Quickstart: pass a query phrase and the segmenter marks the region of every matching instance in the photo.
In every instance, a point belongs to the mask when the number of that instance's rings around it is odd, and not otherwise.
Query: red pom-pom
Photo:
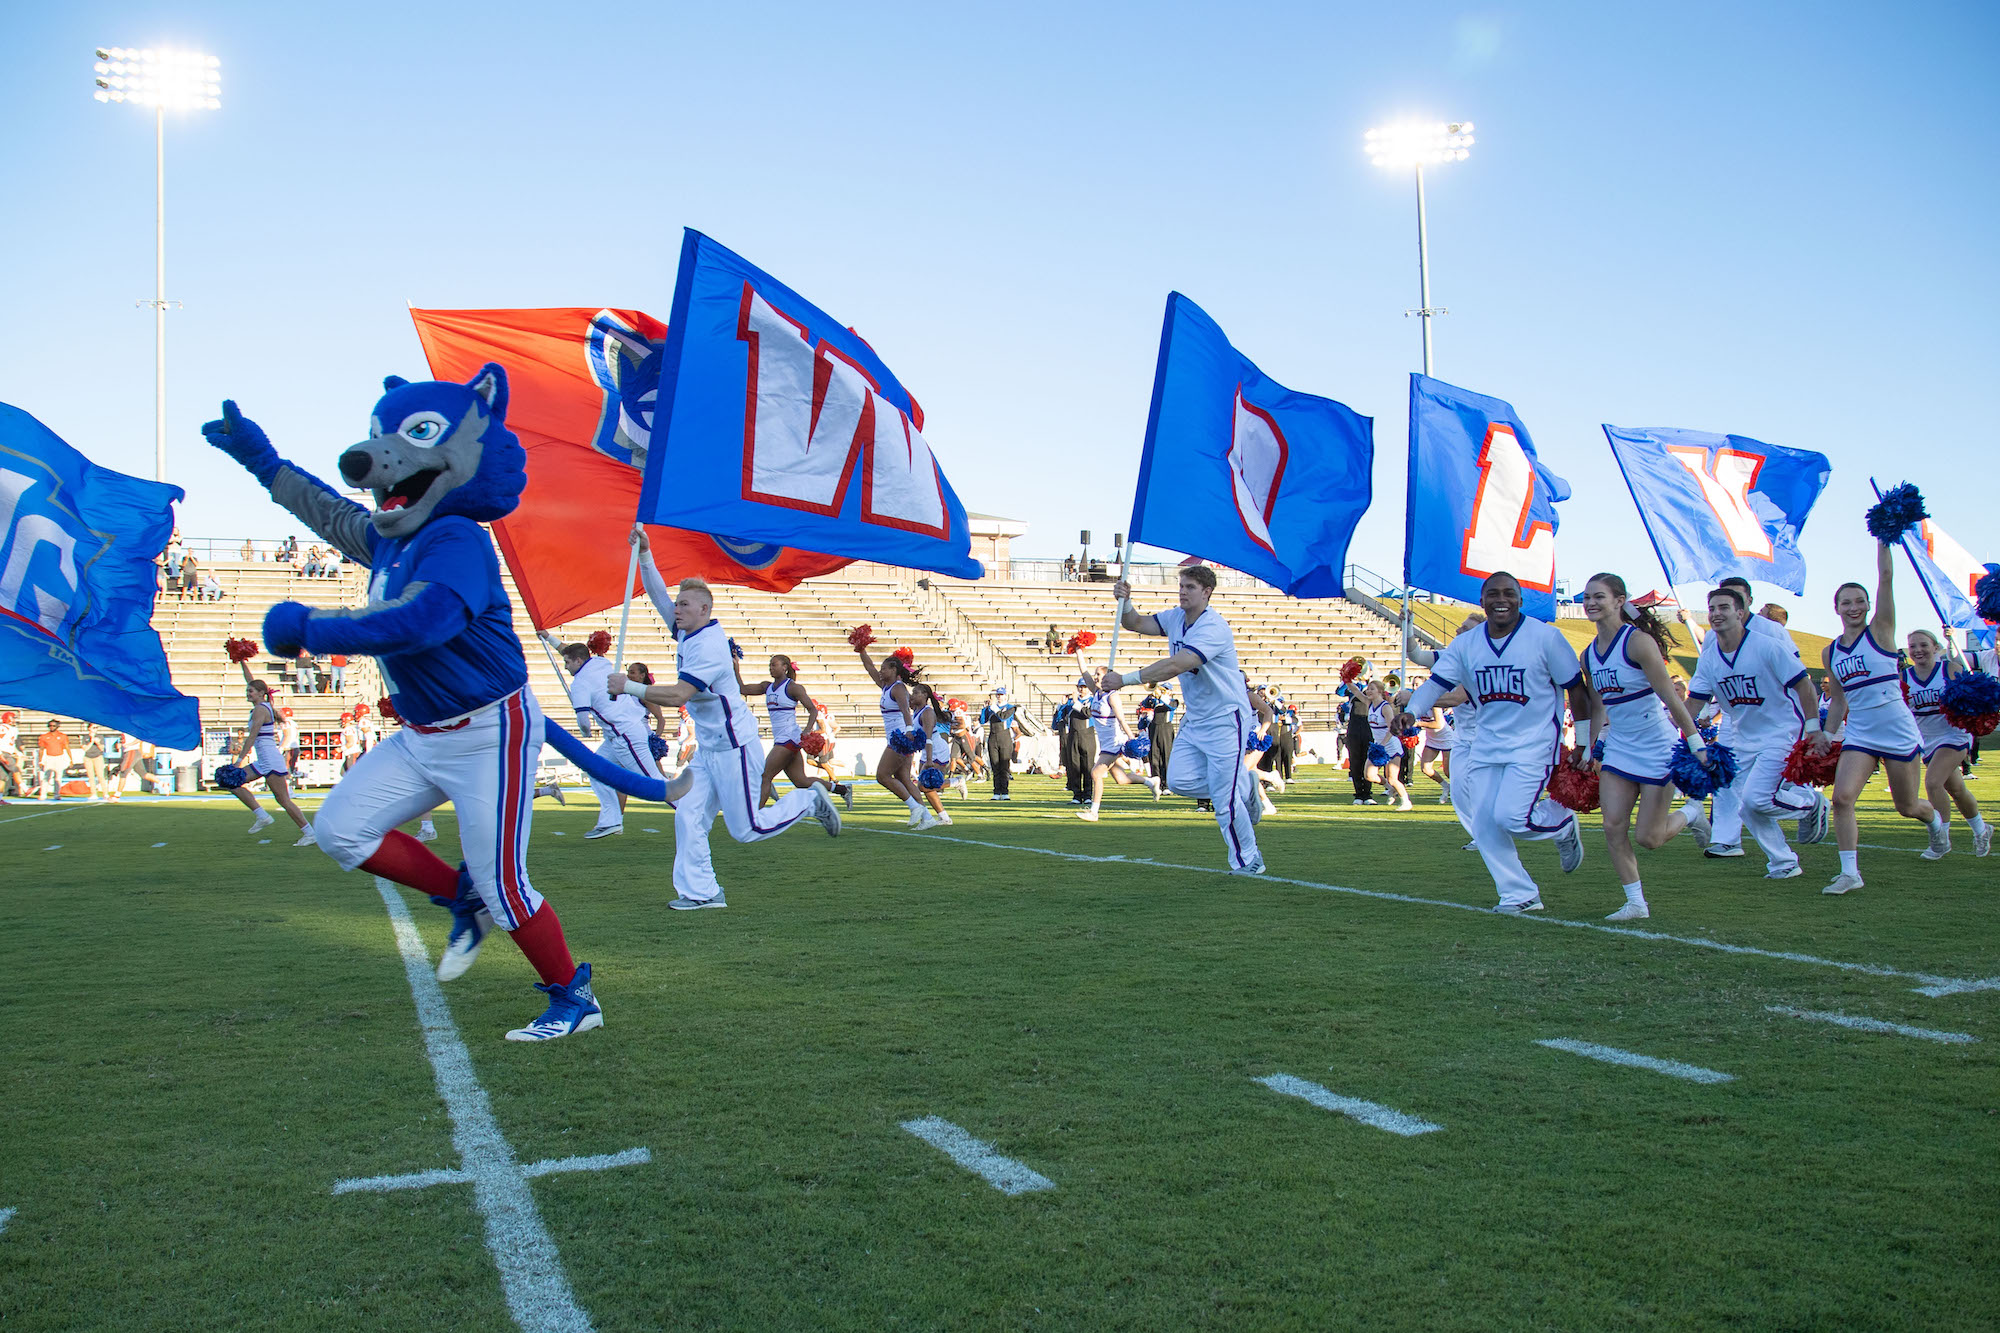
[[[1066,654],[1074,654],[1081,650],[1093,646],[1098,637],[1091,631],[1081,631],[1069,637],[1065,650]]]
[[[394,721],[400,720],[400,716],[389,696],[382,696],[376,706],[379,713],[384,719]]]
[[[613,637],[609,631],[599,630],[591,634],[586,641],[586,646],[591,655],[603,655],[609,652],[613,644]]]
[[[870,625],[864,623],[851,631],[847,637],[850,646],[857,650],[873,644],[876,640]]]
[[[1340,679],[1343,684],[1352,684],[1363,672],[1365,665],[1364,660],[1358,656],[1349,659],[1340,669]]]
[[[231,663],[247,662],[257,656],[260,650],[255,640],[250,639],[228,638],[224,643]]]
[[[1801,738],[1794,746],[1787,759],[1782,775],[1785,780],[1797,784],[1816,787],[1831,786],[1834,780],[1842,745],[1836,741],[1822,754],[1813,754],[1808,739]]]
[[[1422,736],[1416,732],[1401,737],[1401,743],[1404,749],[1413,751],[1419,748],[1422,743]]]
[[[1942,713],[1949,724],[1975,737],[1983,737],[1993,732],[2000,723],[2000,714],[1967,715],[1947,709]]]
[[[803,752],[812,756],[817,756],[823,753],[827,744],[824,734],[815,730],[804,734],[800,742],[800,747]]]
[[[914,664],[914,652],[910,647],[897,647],[889,656],[902,662],[906,668]]]
[[[1559,764],[1547,783],[1547,793],[1551,800],[1577,813],[1586,813],[1597,810],[1600,805],[1600,778],[1596,772],[1576,768],[1565,755],[1564,761]]]

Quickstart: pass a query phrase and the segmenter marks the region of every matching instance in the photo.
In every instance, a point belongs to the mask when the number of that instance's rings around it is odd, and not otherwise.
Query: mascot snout
[[[342,454],[338,461],[338,468],[342,476],[350,485],[359,486],[366,484],[375,462],[372,452],[366,446],[357,445]]]

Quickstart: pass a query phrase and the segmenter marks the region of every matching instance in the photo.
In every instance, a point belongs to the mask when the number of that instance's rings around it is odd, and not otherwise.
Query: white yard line
[[[589,1333],[591,1322],[572,1294],[555,1245],[540,1218],[527,1179],[495,1120],[486,1092],[476,1079],[469,1053],[460,1036],[406,904],[393,885],[377,877],[376,884],[390,916],[440,1097],[453,1123],[453,1143],[473,1187],[474,1206],[484,1220],[486,1244],[498,1268],[510,1313],[524,1333]]]
[[[1564,1038],[1537,1040],[1537,1045],[1578,1055],[1610,1064],[1643,1069],[1690,1081],[1709,1084],[1733,1081],[1736,1076],[1676,1061],[1647,1056],[1593,1043]]]
[[[1800,1019],[1827,1023],[1865,1032],[1902,1036],[1952,1044],[1967,1044],[1977,1042],[1979,1038],[1970,1034],[1905,1026],[1881,1020],[1826,1011],[1811,1011],[1778,1005],[1766,1005],[1766,1011]]]
[[[1054,1183],[1025,1165],[1002,1155],[990,1144],[976,1138],[955,1124],[934,1116],[902,1122],[901,1128],[941,1151],[956,1164],[979,1176],[998,1190],[1011,1196],[1029,1192],[1055,1189]]]
[[[17,1210],[12,1207],[0,1209],[0,1233],[4,1233],[8,1223],[15,1214]]]
[[[358,1192],[381,1192],[425,1188],[438,1185],[473,1183],[473,1177],[465,1171],[457,1169],[436,1169],[417,1172],[348,1179],[335,1182],[331,1191],[335,1195]],[[520,1167],[523,1176],[531,1179],[546,1175],[576,1172],[595,1172],[623,1166],[648,1164],[652,1159],[650,1149],[638,1147],[620,1153],[548,1159]]]
[[[524,1175],[531,1178],[552,1174],[576,1172],[595,1172],[624,1166],[648,1164],[653,1159],[650,1150],[644,1147],[635,1147],[618,1153],[551,1159],[529,1164],[521,1169]]]
[[[1504,915],[1494,920],[1591,931],[1658,943],[1675,943],[1734,955],[1757,957],[1917,982],[1913,990],[1928,997],[1983,991],[2000,991],[2000,978],[1954,978],[1867,963],[1828,959],[1802,953],[1731,944],[1713,939],[1677,936],[1656,931],[1534,914]],[[1014,844],[978,840],[934,832],[918,833],[856,825],[848,826],[883,836],[915,838],[999,850],[1022,852],[1082,863],[1139,865],[1209,875],[1228,875],[1228,870],[1215,866],[1195,866],[1120,855],[1096,856]],[[1491,915],[1490,908],[1473,904],[1336,885],[1266,874],[1253,879],[1376,900]]]
[[[0,819],[0,823],[8,823],[60,814],[69,813],[79,810],[91,808],[93,803],[45,810],[32,814],[13,816],[6,819]]]
[[[1321,1086],[1285,1073],[1278,1073],[1253,1080],[1277,1093],[1301,1099],[1325,1110],[1332,1111],[1364,1124],[1393,1134],[1408,1137],[1439,1131],[1444,1127],[1379,1104],[1336,1094]]]

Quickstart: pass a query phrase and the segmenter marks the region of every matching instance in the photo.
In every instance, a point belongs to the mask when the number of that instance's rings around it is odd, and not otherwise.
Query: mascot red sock
[[[398,830],[390,830],[373,856],[361,864],[360,869],[431,896],[452,899],[458,895],[458,870],[443,861],[414,838]]]
[[[577,969],[569,950],[557,915],[552,905],[545,901],[525,923],[510,933],[511,938],[545,983],[567,985],[573,978]]]

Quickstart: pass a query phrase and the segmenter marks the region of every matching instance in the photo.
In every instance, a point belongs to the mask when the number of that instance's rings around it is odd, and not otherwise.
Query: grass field
[[[576,1300],[597,1328],[1927,1329],[1993,1327],[2000,1298],[2000,861],[1956,853],[1941,867],[1917,859],[1922,834],[1870,792],[1862,892],[1827,899],[1831,847],[1804,848],[1805,878],[1766,883],[1759,858],[1706,863],[1687,840],[1645,858],[1653,937],[1595,927],[1622,900],[1593,828],[1585,868],[1565,880],[1547,843],[1525,850],[1550,907],[1546,919],[1485,915],[1492,886],[1447,809],[1357,810],[1330,779],[1298,785],[1260,830],[1272,879],[1226,878],[1211,818],[1116,791],[1096,827],[1073,820],[1054,783],[1023,779],[1012,804],[953,803],[957,825],[920,836],[871,788],[834,843],[810,825],[754,848],[714,839],[728,910],[670,913],[671,815],[635,808],[622,838],[585,843],[589,809],[539,810],[530,867],[598,981],[606,1029],[541,1047],[499,1039],[541,1008],[527,965],[501,938],[444,994],[498,1125],[519,1162],[649,1149],[650,1163],[538,1177],[529,1188]],[[459,1166],[389,916],[371,882],[282,837],[260,846],[233,803],[0,810],[8,930],[0,939],[6,1122],[0,1174],[0,1326],[27,1329],[497,1329],[511,1313],[470,1185],[334,1195],[336,1180]],[[1055,1188],[1007,1196],[900,1126],[941,1116],[1048,1179]],[[1256,1083],[1281,1072],[1443,1127],[1406,1138]],[[1536,1043],[1566,1037],[1733,1075],[1709,1084],[1603,1063]],[[1766,1007],[1847,1014],[1977,1037],[1952,1044],[1810,1022]],[[434,962],[448,918],[405,894]]]

